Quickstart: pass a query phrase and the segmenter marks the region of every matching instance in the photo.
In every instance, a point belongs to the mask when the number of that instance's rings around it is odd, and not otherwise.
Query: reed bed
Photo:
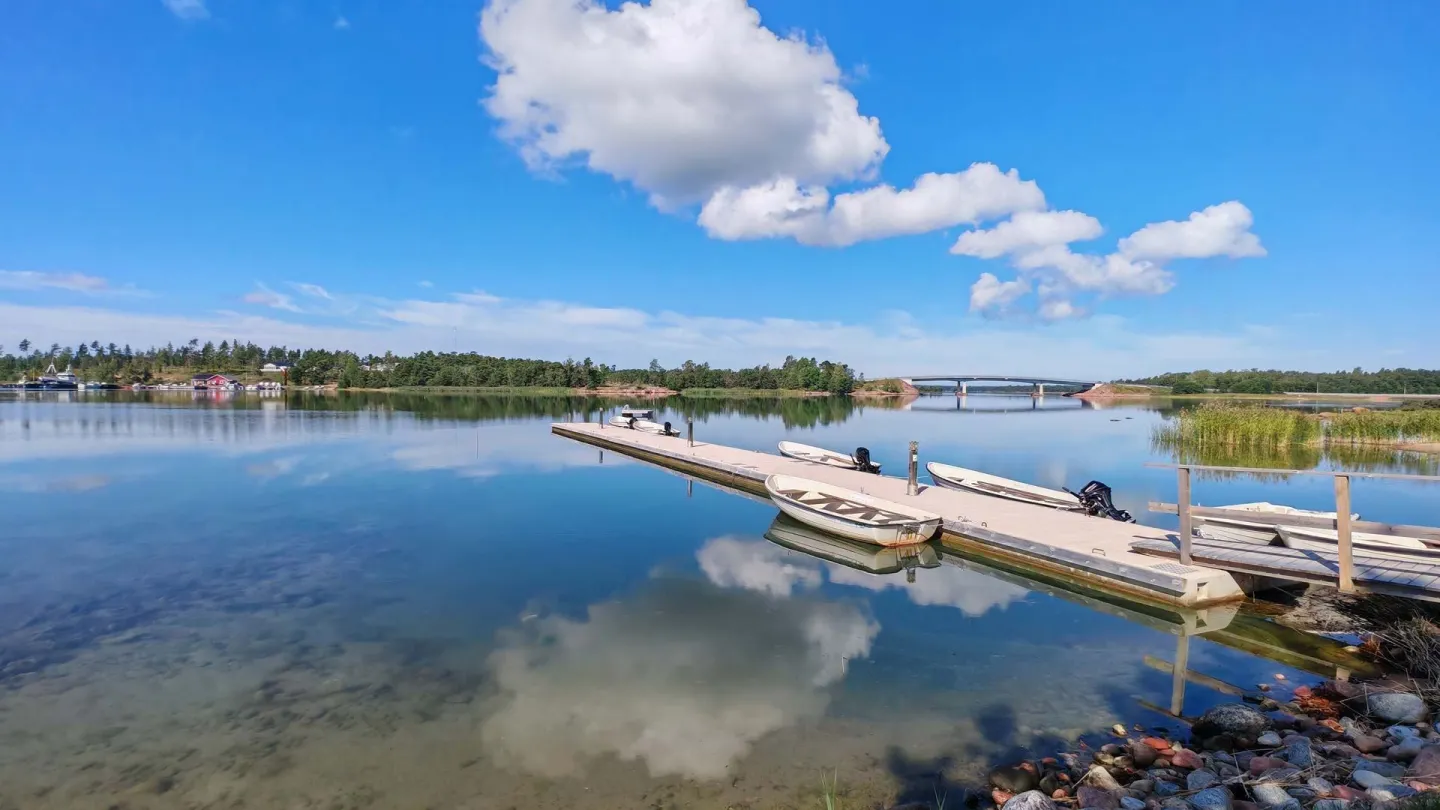
[[[1397,410],[1346,412],[1332,415],[1326,420],[1325,437],[1328,441],[1359,443],[1378,442],[1382,443],[1412,441],[1440,441],[1440,410],[1430,409],[1426,410]]]
[[[1322,438],[1321,427],[1318,421],[1297,411],[1222,403],[1205,403],[1199,407],[1182,411],[1174,418],[1155,428],[1153,439],[1157,446],[1173,448],[1224,448],[1232,450],[1275,450],[1318,442]]]
[[[1152,450],[1171,453],[1180,463],[1232,466],[1310,469],[1325,461],[1341,468],[1385,467],[1418,474],[1440,473],[1440,457],[1414,451],[1423,442],[1440,442],[1440,410],[1418,410],[1358,411],[1315,415],[1291,410],[1230,403],[1209,403],[1182,411],[1154,429],[1151,438]]]

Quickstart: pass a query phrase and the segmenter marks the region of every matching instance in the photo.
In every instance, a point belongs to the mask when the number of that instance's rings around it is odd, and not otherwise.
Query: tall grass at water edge
[[[1197,408],[1182,411],[1171,419],[1155,428],[1153,438],[1157,446],[1173,449],[1184,447],[1222,447],[1234,449],[1276,449],[1311,443],[1321,439],[1321,429],[1318,421],[1297,411],[1220,403],[1207,403]]]
[[[1291,410],[1225,403],[1212,403],[1181,412],[1153,430],[1151,445],[1154,450],[1172,452],[1184,462],[1262,467],[1280,464],[1295,468],[1311,468],[1324,456],[1360,453],[1365,446],[1397,446],[1416,441],[1440,441],[1440,410],[1417,410],[1363,411],[1316,415]],[[1330,460],[1385,463],[1378,459],[1343,459],[1338,457]]]
[[[1407,441],[1440,441],[1440,410],[1434,409],[1418,410],[1397,410],[1345,412],[1332,415],[1326,420],[1325,437],[1328,441],[1358,443]]]

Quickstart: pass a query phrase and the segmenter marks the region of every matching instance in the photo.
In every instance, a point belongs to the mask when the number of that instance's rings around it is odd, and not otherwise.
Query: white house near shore
[[[261,373],[286,373],[292,364],[285,362],[278,363],[268,362],[261,367]]]

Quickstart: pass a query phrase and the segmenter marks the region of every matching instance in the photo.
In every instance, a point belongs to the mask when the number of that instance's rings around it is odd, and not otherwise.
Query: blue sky
[[[1440,348],[1420,335],[1436,301],[1440,108],[1440,9],[1426,4],[1214,4],[900,2],[886,5],[679,0],[627,7],[548,0],[410,3],[253,0],[14,1],[5,6],[0,47],[0,343],[220,339],[405,351],[429,348],[635,362],[765,363],[802,353],[841,358],[873,374],[971,370],[1120,376],[1174,368],[1439,366]]]

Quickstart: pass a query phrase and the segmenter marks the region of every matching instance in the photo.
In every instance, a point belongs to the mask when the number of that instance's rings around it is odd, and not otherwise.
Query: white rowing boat
[[[1302,517],[1334,520],[1338,517],[1336,513],[1302,509],[1266,502],[1254,502],[1213,507],[1233,512],[1234,517],[1226,516],[1221,517],[1205,516],[1202,523],[1195,531],[1199,536],[1213,539],[1270,545],[1279,539],[1277,524],[1247,520],[1246,515],[1262,515],[1268,517]],[[1359,520],[1359,514],[1351,515],[1352,520]]]
[[[880,465],[869,462],[869,451],[864,448],[857,448],[857,454],[851,455],[795,442],[779,441],[778,447],[780,454],[787,457],[819,464],[845,469],[879,473]]]
[[[892,547],[879,547],[842,538],[812,528],[780,513],[763,536],[777,545],[853,569],[876,575],[892,574],[917,568],[935,568],[941,565],[935,545],[927,543]]]
[[[1001,498],[1068,511],[1083,511],[1083,506],[1075,495],[1063,490],[1055,490],[961,467],[930,461],[925,467],[938,486],[969,491]]]
[[[1417,538],[1359,532],[1352,532],[1352,550],[1355,555],[1395,560],[1440,562],[1440,549],[1434,548]],[[1338,530],[1288,526],[1280,526],[1275,528],[1283,544],[1290,548],[1334,553],[1338,551]]]
[[[942,520],[941,516],[902,504],[823,482],[786,475],[772,475],[766,478],[765,486],[772,499],[782,511],[804,524],[845,538],[888,547],[929,541],[938,531]]]

